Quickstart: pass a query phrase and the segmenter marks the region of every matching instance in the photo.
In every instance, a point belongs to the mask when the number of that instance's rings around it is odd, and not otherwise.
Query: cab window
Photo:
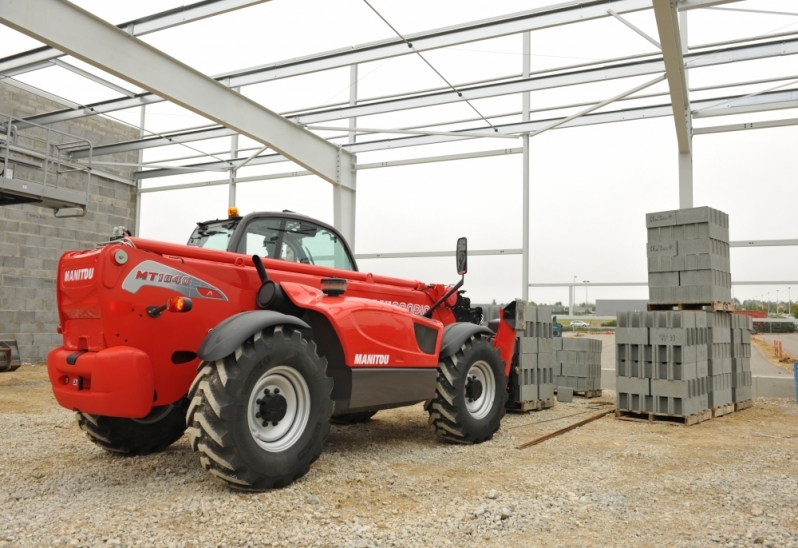
[[[323,266],[347,270],[354,270],[354,265],[341,239],[334,233],[314,223],[303,220],[270,218],[268,219],[256,219],[250,222],[238,246],[238,253],[257,254],[263,257],[275,258],[298,263]]]
[[[270,218],[268,219],[255,219],[248,224],[245,233],[239,242],[237,252],[249,255],[257,255],[267,258],[280,258],[277,247],[282,235],[282,227],[284,220],[280,219]]]

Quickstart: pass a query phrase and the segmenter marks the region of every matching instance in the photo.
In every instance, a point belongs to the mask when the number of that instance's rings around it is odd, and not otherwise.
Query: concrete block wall
[[[694,208],[646,214],[646,224],[648,235],[647,248],[650,302],[656,304],[727,302],[731,302],[731,286],[728,215],[708,207]]]
[[[52,210],[27,204],[0,207],[0,339],[16,339],[19,346],[22,361],[32,363],[45,360],[50,349],[61,344],[61,336],[57,334],[58,320],[55,298],[55,278],[58,259],[64,251],[93,248],[97,242],[108,240],[114,226],[135,226],[136,187],[92,175],[88,209],[85,217],[56,219]],[[137,129],[99,117],[88,117],[52,126],[57,129],[88,139],[95,145],[134,139],[140,135]],[[0,112],[22,117],[62,109],[60,105],[0,81]],[[103,156],[103,161],[136,162],[136,153],[123,155]],[[132,169],[103,166],[104,170],[123,177],[132,178]],[[25,177],[25,172],[17,168],[15,176]],[[83,177],[83,174],[71,174],[66,177]],[[82,179],[73,185],[82,184]]]
[[[510,396],[508,403],[534,402],[540,400],[548,400],[554,397],[554,352],[552,332],[552,308],[525,305],[523,301],[516,301],[516,323],[517,345],[514,362],[511,368],[510,383]]]
[[[561,387],[571,387],[575,393],[601,389],[601,358],[602,344],[599,340],[580,338],[564,338],[558,337],[553,339],[554,357],[554,384],[557,389]]]

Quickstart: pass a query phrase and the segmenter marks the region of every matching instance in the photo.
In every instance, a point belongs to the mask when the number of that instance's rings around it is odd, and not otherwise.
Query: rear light
[[[167,310],[171,312],[188,312],[192,310],[193,304],[192,299],[185,297],[176,296],[169,299],[166,304],[159,306],[151,306],[147,307],[147,312],[150,317],[155,318],[159,317],[163,312]]]
[[[193,303],[191,299],[184,297],[177,296],[170,298],[167,304],[168,310],[171,312],[187,312],[192,309]]]
[[[336,297],[345,293],[347,286],[347,280],[340,278],[323,278],[321,281],[321,291],[328,296]]]

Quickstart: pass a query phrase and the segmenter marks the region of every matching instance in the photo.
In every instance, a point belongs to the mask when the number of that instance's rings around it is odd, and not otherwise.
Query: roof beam
[[[196,3],[162,12],[117,25],[121,29],[134,36],[139,36],[166,29],[265,2],[270,0],[205,0]],[[54,60],[66,54],[49,46],[44,46],[0,59],[0,72],[5,74],[13,70],[15,75],[35,69],[41,62]]]
[[[687,153],[691,152],[690,108],[687,84],[677,9],[678,0],[653,0],[653,4],[667,76],[672,104],[678,145],[680,153]]]
[[[0,22],[107,72],[141,87],[189,110],[214,121],[267,146],[330,182],[352,188],[353,184],[352,158],[349,153],[215,81],[147,44],[64,0],[0,0]]]
[[[589,114],[573,120],[556,128],[559,129],[663,117],[673,115],[670,104],[660,105]],[[469,139],[473,137],[427,135],[361,142],[342,146],[353,153],[358,153],[425,145]],[[745,112],[749,112],[793,108],[798,108],[798,90],[794,91],[778,91],[746,99]],[[540,119],[527,122],[495,125],[501,134],[516,134],[536,131],[545,127],[558,119]],[[166,170],[157,169],[137,172],[134,176],[140,179],[155,178],[182,174],[180,166]],[[283,162],[287,160],[276,154],[258,156],[248,166],[263,165]],[[187,168],[207,168],[211,170],[229,166],[229,162],[212,162],[188,165]],[[696,106],[716,103],[721,97],[694,102]],[[739,114],[737,110],[727,109],[713,115]],[[465,132],[474,131],[481,128],[465,128]],[[245,159],[241,158],[232,162],[240,162]]]
[[[798,118],[779,120],[743,123],[699,128],[694,128],[694,134],[698,135],[749,130],[774,128],[779,127],[785,127],[798,125]]]
[[[499,96],[528,91],[535,91],[562,86],[575,85],[659,73],[666,69],[662,59],[653,59],[598,68],[584,69],[553,75],[546,75],[510,81],[458,88],[464,97],[474,99]],[[346,119],[353,116],[364,116],[406,109],[433,106],[463,100],[450,92],[433,93],[415,94],[399,98],[331,109],[313,110],[287,117],[291,120],[305,124],[325,122]],[[798,39],[794,39],[754,45],[720,49],[716,51],[687,55],[687,63],[692,68],[711,66],[739,61],[798,54]],[[93,148],[92,156],[97,156],[228,136],[235,133],[227,129],[213,127],[172,133],[162,137],[152,137]],[[77,150],[72,153],[74,158],[87,157],[88,151]],[[50,116],[46,123],[62,120],[57,113]],[[85,107],[101,111],[103,102]],[[695,118],[706,114],[700,113]]]
[[[611,8],[617,13],[627,13],[650,9],[650,0],[592,0],[587,3],[581,0],[570,2],[450,27],[431,30],[406,36],[413,49],[409,48],[404,40],[390,39],[338,50],[325,52],[303,58],[287,60],[214,76],[216,80],[230,87],[238,87],[398,56],[476,41],[607,17],[607,9]],[[74,118],[136,107],[164,101],[159,97],[148,94],[141,94],[136,97],[103,102],[84,109],[56,112],[54,117],[47,114],[28,118],[38,124],[47,124]],[[3,60],[0,60],[0,73],[4,70]]]

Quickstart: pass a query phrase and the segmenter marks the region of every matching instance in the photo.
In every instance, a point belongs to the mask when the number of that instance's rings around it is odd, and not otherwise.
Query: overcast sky
[[[531,283],[582,281],[601,282],[646,281],[644,213],[678,208],[677,148],[673,121],[671,117],[546,132],[531,140]],[[359,171],[358,178],[356,249],[358,253],[451,250],[459,236],[468,236],[470,249],[521,248],[521,155],[499,157]],[[142,37],[149,43],[206,74],[213,75],[394,36],[362,0],[274,0],[264,4]],[[730,214],[731,240],[797,238],[794,218],[798,192],[798,126],[694,137],[695,206],[708,205]],[[654,51],[654,46],[613,18],[532,32],[532,71]],[[227,186],[144,194],[141,236],[184,243],[196,222],[226,215]],[[543,6],[553,1],[373,0],[373,4],[403,35]],[[447,48],[426,54],[432,65],[454,84],[518,74],[522,63],[520,35]],[[332,223],[332,187],[319,178],[310,176],[238,185],[238,205],[242,212],[291,209]],[[241,92],[277,112],[343,102],[349,98],[349,68],[244,87]],[[798,16],[699,9],[689,15],[689,43],[693,45],[798,30]],[[415,55],[360,65],[358,97],[365,98],[442,86],[442,80]],[[472,257],[465,287],[476,302],[507,301],[521,295],[521,256]],[[796,280],[797,248],[732,249],[732,277],[737,280]],[[798,55],[689,71],[692,87],[798,75]],[[117,93],[55,66],[17,77],[22,81],[81,104],[118,97]],[[647,76],[532,93],[532,109],[607,99],[651,79]],[[360,261],[360,269],[432,282],[455,282],[454,259],[425,258]],[[358,163],[517,147],[521,140],[477,139],[467,141],[360,154]],[[395,128],[464,119],[475,115],[466,103],[360,118],[361,127]],[[189,0],[83,0],[75,3],[114,24],[185,4]],[[208,124],[208,120],[168,103],[148,107],[146,129],[161,132]],[[229,149],[230,138],[146,150],[144,161],[160,161],[201,152],[216,153]],[[798,109],[699,119],[695,127],[798,117]],[[520,95],[472,102],[481,113],[491,115],[521,110]],[[3,57],[41,44],[0,26]],[[725,6],[798,13],[795,0],[749,0]],[[647,298],[646,288],[593,288],[588,298]],[[693,93],[694,99],[759,92],[782,82]],[[147,186],[222,179],[225,173],[201,173],[146,181]],[[734,296],[743,299],[767,294],[787,300],[785,287],[735,287]],[[530,298],[539,302],[567,301],[567,289],[530,289]],[[627,15],[628,19],[650,35],[658,35],[652,10]],[[244,167],[239,177],[301,169],[288,162],[269,167]],[[668,102],[667,96],[610,105],[605,110]],[[138,125],[139,110],[113,113],[114,117]],[[104,74],[75,59],[65,59],[84,69]],[[667,92],[666,82],[643,92]],[[140,91],[124,81],[105,74],[110,81]],[[558,110],[555,115],[568,115],[580,109]],[[518,118],[500,118],[496,123],[508,123]],[[255,145],[241,138],[241,148]]]

